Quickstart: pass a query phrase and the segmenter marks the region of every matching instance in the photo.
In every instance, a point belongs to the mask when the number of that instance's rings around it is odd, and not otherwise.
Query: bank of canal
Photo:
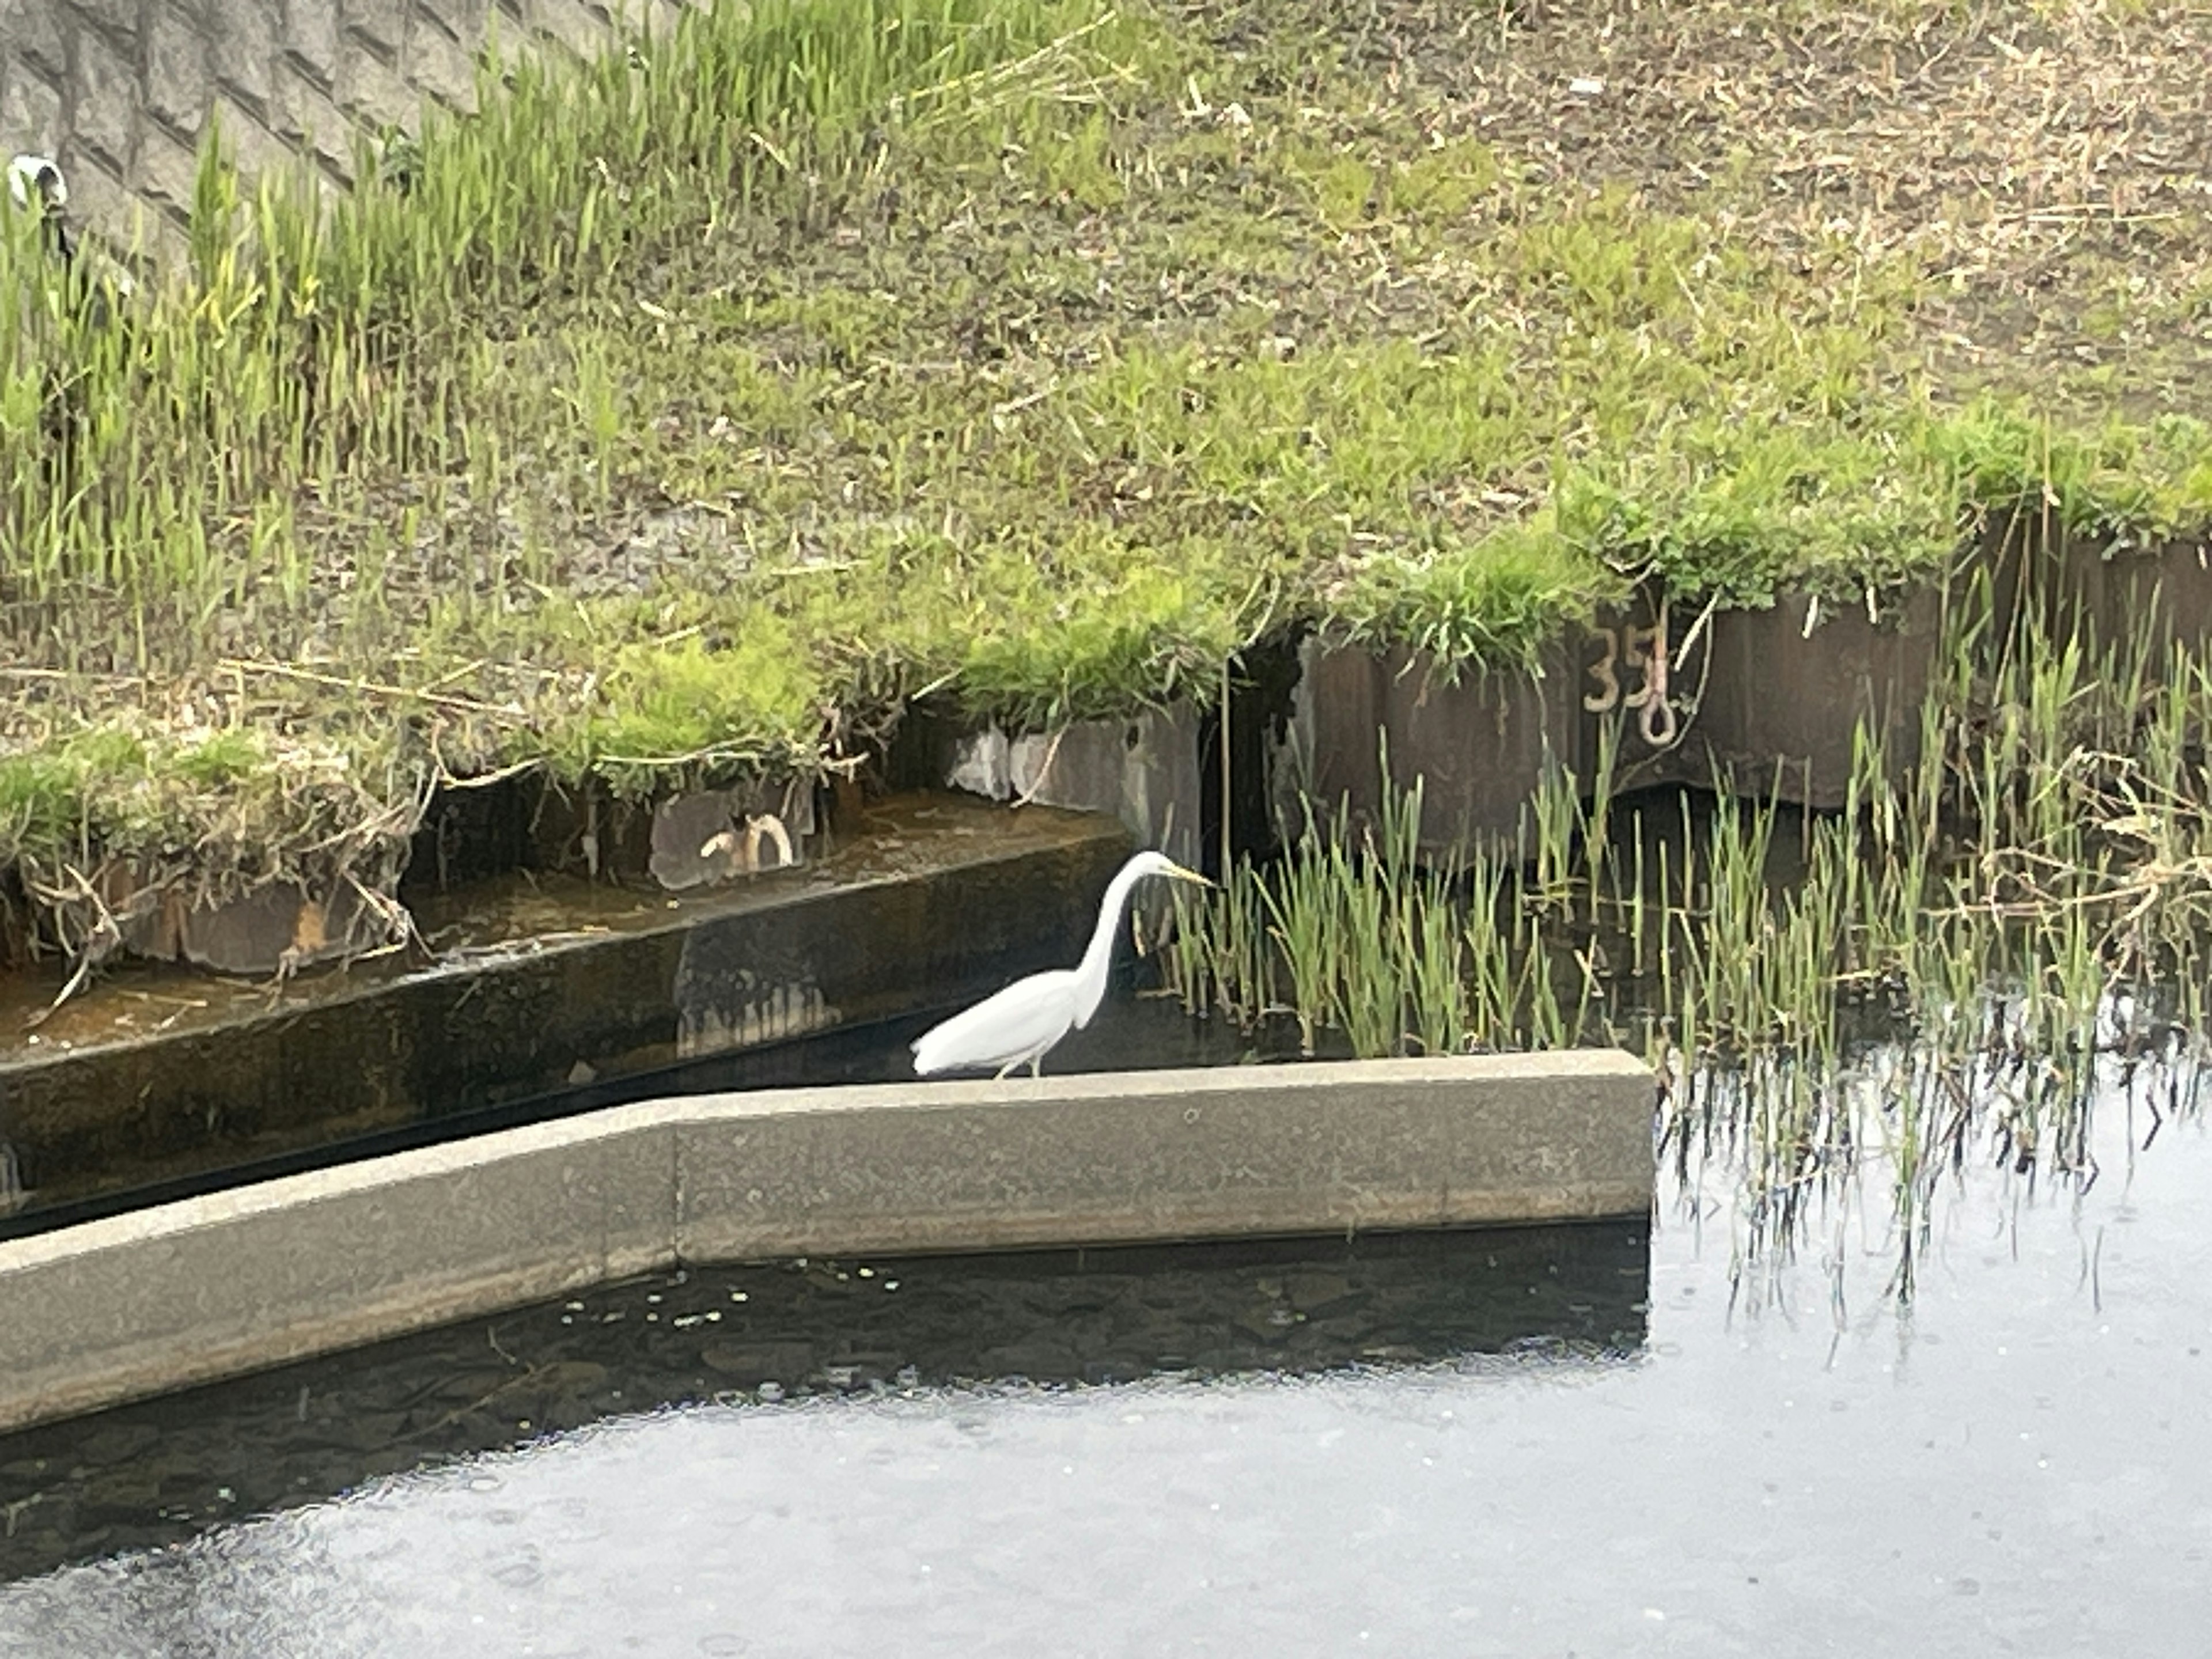
[[[423,908],[436,951],[385,958],[273,988],[175,968],[146,966],[115,975],[46,1015],[58,975],[0,981],[0,1128],[16,1187],[0,1225],[19,1231],[143,1188],[144,1196],[228,1170],[271,1169],[355,1142],[380,1146],[686,1089],[745,1087],[837,1075],[836,1037],[981,996],[1012,975],[1058,963],[1091,923],[1097,892],[1127,852],[1126,832],[1112,819],[1040,807],[1012,813],[956,794],[879,800],[819,841],[807,866],[732,885],[672,894],[650,883],[618,887],[550,872],[476,883]]]
[[[2160,1132],[2114,1066],[2094,1101],[2099,1182],[2081,1191],[1974,1163],[1938,1219],[1910,1310],[1887,1298],[1888,1199],[1875,1182],[1840,1199],[1802,1249],[1748,1284],[1735,1271],[1731,1177],[1664,1187],[1654,1224],[1039,1257],[823,1261],[667,1276],[0,1440],[8,1529],[0,1547],[0,1649],[19,1655],[207,1653],[594,1655],[633,1639],[669,1653],[763,1654],[890,1644],[913,1653],[1348,1650],[1808,1656],[1881,1650],[2193,1659],[2212,1610],[2204,1388],[2212,1324],[2212,1144],[2200,1115]]]
[[[1521,746],[1531,671],[1543,670],[1550,720],[1627,704],[1636,737],[1684,733],[1683,769],[1759,778],[1856,679],[1792,675],[1832,629],[1906,668],[1929,597],[2031,544],[2118,589],[2191,565],[2212,512],[2202,101],[2212,23],[2192,4],[1812,7],[1750,18],[1728,0],[1632,13],[1511,9],[1473,29],[1424,4],[1104,8],[1091,0],[764,0],[692,9],[667,37],[483,83],[473,117],[440,112],[348,190],[252,194],[214,156],[191,189],[191,257],[125,307],[84,305],[32,234],[0,237],[0,291],[16,296],[0,365],[0,957],[46,952],[92,973],[138,954],[267,972],[404,939],[417,831],[526,776],[576,866],[601,870],[619,817],[709,793],[730,807],[675,862],[752,867],[789,793],[866,773],[913,714],[939,712],[1096,760],[1094,722],[1202,721],[1260,654],[1313,637],[1337,670],[1309,726],[1346,725],[1352,746],[1317,758],[1330,798],[1376,766],[1363,697],[1421,696],[1428,672],[1498,682],[1489,704],[1437,694],[1431,714],[1502,719]],[[1445,831],[1493,820],[1488,787],[1448,803],[1443,751],[1407,733]]]

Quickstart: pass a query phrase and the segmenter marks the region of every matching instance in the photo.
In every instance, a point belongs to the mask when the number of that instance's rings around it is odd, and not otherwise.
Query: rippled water
[[[1847,1195],[1788,1265],[1739,1276],[1734,1193],[1663,1192],[1657,1224],[915,1261],[821,1261],[668,1277],[0,1440],[0,1653],[36,1655],[1153,1654],[2203,1655],[2212,1620],[2212,1137],[2201,1114],[2148,1131],[2113,1097],[2095,1115],[2096,1180],[2083,1193],[1972,1164],[1936,1208],[1910,1310],[1884,1294],[1897,1257],[1885,1192]]]

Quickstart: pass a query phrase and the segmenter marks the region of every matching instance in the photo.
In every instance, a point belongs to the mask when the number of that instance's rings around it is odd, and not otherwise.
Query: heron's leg
[[[1020,1056],[1016,1056],[998,1070],[994,1075],[994,1081],[1003,1080],[1021,1063]]]
[[[1041,1068],[1042,1051],[1030,1057],[1030,1066],[1033,1079],[1041,1079]]]

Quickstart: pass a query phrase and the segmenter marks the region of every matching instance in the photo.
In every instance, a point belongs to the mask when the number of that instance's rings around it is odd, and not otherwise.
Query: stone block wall
[[[549,40],[580,53],[605,48],[623,20],[608,0],[0,0],[0,161],[22,151],[54,155],[68,179],[71,216],[121,243],[155,246],[172,238],[189,211],[199,143],[212,116],[245,171],[306,154],[334,185],[349,180],[354,128],[413,128],[425,101],[465,110],[474,103],[476,57],[495,29],[502,43]],[[655,28],[665,27],[674,8],[653,0]]]

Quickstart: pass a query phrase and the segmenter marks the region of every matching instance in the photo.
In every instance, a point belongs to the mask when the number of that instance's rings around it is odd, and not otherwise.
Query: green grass
[[[1174,698],[1285,623],[1432,650],[1450,667],[1526,661],[1633,580],[1655,576],[1680,597],[1759,605],[1790,585],[1876,598],[1948,569],[1982,517],[2027,507],[2115,547],[2201,532],[2212,512],[2212,433],[2186,413],[2204,366],[2203,249],[2155,212],[2020,233],[2002,201],[1930,212],[1876,186],[1920,150],[1860,158],[1848,199],[1773,166],[1780,149],[1861,142],[1817,131],[1826,105],[1716,111],[1694,144],[1632,100],[1609,105],[1584,162],[1562,160],[1556,72],[1589,42],[1576,17],[1462,32],[1406,8],[1386,65],[1370,30],[1340,11],[1039,0],[761,0],[588,65],[548,60],[485,78],[478,118],[435,118],[333,202],[204,167],[186,264],[106,323],[49,286],[15,224],[0,251],[0,291],[26,296],[0,341],[0,864],[42,872],[114,856],[271,871],[386,842],[435,781],[531,763],[631,793],[846,759],[924,688],[1003,720],[1046,725]],[[1603,52],[1701,40],[1713,58],[1812,60],[1910,125],[1915,7],[1810,8],[1746,33],[1717,5],[1623,24]],[[1946,64],[2122,63],[2154,91],[2169,64],[2140,56],[2203,20],[2167,8],[2106,24],[2048,5],[2002,9]],[[1859,38],[1905,63],[1890,84],[1836,45]],[[1740,80],[1755,102],[1787,91],[1763,71]],[[2054,128],[2037,165],[2075,154]],[[2050,297],[2023,322],[2028,272]]]

